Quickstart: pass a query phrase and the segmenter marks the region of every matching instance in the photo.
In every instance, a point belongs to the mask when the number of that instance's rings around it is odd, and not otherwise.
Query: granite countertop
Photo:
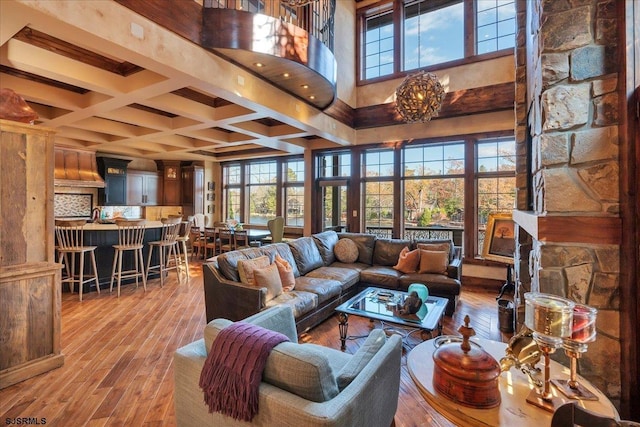
[[[89,222],[85,225],[84,230],[89,231],[100,231],[117,230],[118,228],[115,223],[98,223],[100,222],[93,223]],[[162,226],[162,222],[153,220],[147,220],[145,224],[146,228],[158,228]]]

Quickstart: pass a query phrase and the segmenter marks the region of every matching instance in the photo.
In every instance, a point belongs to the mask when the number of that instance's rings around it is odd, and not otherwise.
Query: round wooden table
[[[434,367],[433,354],[435,350],[434,340],[428,340],[416,346],[407,356],[407,364],[410,375],[429,404],[449,420],[459,426],[533,426],[537,427],[550,425],[552,413],[526,402],[526,399],[534,385],[526,374],[515,368],[501,374],[499,380],[501,403],[498,407],[490,409],[476,409],[455,403],[436,391],[432,382]],[[553,386],[552,392],[566,402],[577,402],[579,406],[602,415],[619,419],[617,410],[607,397],[581,376],[577,378],[579,382],[594,393],[599,399],[595,401],[571,400],[566,398]],[[471,339],[479,344],[498,361],[505,355],[506,343],[477,338]],[[569,369],[554,361],[550,361],[551,379],[569,379]],[[536,367],[544,369],[541,363]]]

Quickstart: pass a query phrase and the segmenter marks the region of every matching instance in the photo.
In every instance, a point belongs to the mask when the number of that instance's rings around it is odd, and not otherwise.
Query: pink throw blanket
[[[208,406],[210,412],[219,412],[232,417],[237,420],[250,421],[258,411],[258,393],[264,367],[270,352],[275,346],[284,341],[289,341],[286,335],[244,322],[237,322],[222,330],[213,342],[209,353],[202,370],[199,384],[204,393],[204,399]]]

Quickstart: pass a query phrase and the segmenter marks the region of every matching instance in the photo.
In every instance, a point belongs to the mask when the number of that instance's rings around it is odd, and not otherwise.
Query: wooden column
[[[54,132],[50,129],[0,119],[0,335],[0,389],[63,365],[64,358],[61,352],[60,339],[61,299],[60,276],[60,265],[55,263],[54,244],[54,216],[53,212],[54,190],[53,184],[54,176]]]

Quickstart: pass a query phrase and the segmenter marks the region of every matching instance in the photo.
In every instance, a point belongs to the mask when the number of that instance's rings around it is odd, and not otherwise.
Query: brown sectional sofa
[[[406,290],[411,283],[423,283],[427,286],[431,295],[446,297],[449,301],[446,312],[450,316],[455,310],[461,286],[461,249],[448,240],[425,240],[413,241],[398,239],[379,239],[375,235],[355,233],[337,233],[332,230],[301,238],[285,243],[278,243],[224,253],[203,264],[205,298],[207,322],[217,318],[226,318],[233,321],[241,320],[274,305],[285,304],[292,308],[299,333],[320,323],[332,315],[336,307],[350,298],[363,288],[369,286]],[[277,253],[292,265],[296,285],[293,291],[283,293],[270,301],[266,300],[267,290],[241,283],[238,271],[238,260],[251,259],[266,255],[273,261]],[[447,274],[414,273],[404,274],[392,268],[398,261],[400,252],[405,246],[414,249],[418,243],[434,243],[445,242],[450,245],[450,256]],[[358,259],[352,263],[338,262],[333,249],[340,238],[353,240],[358,248]]]

